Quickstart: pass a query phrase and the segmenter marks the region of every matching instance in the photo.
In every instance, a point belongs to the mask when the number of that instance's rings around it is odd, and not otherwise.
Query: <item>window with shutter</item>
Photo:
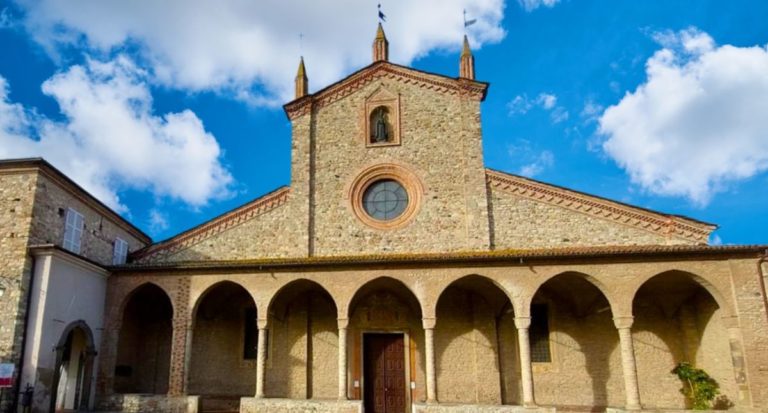
[[[84,216],[72,208],[68,208],[65,221],[65,228],[63,244],[63,248],[75,253],[80,253],[81,245],[81,241],[84,224]]]
[[[113,258],[112,265],[120,265],[125,263],[127,258],[128,249],[128,245],[126,241],[125,241],[120,238],[116,238],[114,243]]]

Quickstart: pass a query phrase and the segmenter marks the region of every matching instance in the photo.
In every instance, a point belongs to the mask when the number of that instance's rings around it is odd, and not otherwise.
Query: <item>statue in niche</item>
[[[374,110],[371,117],[371,143],[381,143],[388,142],[390,133],[388,119],[388,108],[381,106]]]

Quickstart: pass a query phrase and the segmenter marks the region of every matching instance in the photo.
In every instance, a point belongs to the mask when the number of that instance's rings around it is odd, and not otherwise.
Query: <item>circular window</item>
[[[398,217],[403,213],[408,205],[408,195],[405,189],[399,182],[389,179],[375,181],[366,189],[363,195],[363,207],[366,213],[372,218],[383,221],[388,221]]]
[[[401,228],[412,220],[420,206],[424,190],[423,186],[416,175],[404,167],[396,164],[387,163],[372,166],[364,170],[350,183],[348,195],[349,205],[355,216],[362,222],[371,227],[382,230],[387,230]]]

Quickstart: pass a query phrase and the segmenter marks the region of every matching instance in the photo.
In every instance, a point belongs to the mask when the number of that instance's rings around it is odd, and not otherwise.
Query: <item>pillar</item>
[[[338,338],[339,342],[338,349],[338,396],[339,400],[347,400],[347,375],[348,371],[347,358],[347,335],[348,319],[337,319],[338,327]]]
[[[267,319],[259,319],[257,322],[258,331],[257,344],[257,358],[256,391],[255,398],[264,398],[264,388],[267,348],[267,339],[266,335],[268,334],[267,323]]]
[[[518,343],[521,367],[521,375],[523,395],[523,406],[528,407],[535,406],[534,390],[532,372],[530,349],[529,330],[531,319],[530,317],[515,317],[514,319],[516,328],[518,333]]]
[[[750,405],[752,402],[750,387],[746,375],[744,353],[741,331],[739,327],[738,317],[726,315],[722,317],[723,325],[727,329],[730,349],[735,381],[738,387],[738,401],[745,405]]]
[[[425,318],[422,320],[425,336],[425,347],[426,371],[427,403],[437,403],[436,390],[435,355],[434,348],[434,330],[436,322],[436,318]]]
[[[631,327],[633,323],[633,317],[630,316],[626,317],[614,317],[614,323],[619,335],[621,351],[626,400],[626,410],[641,410],[635,355],[634,354],[633,341],[631,331]]]
[[[172,333],[171,356],[169,378],[168,395],[173,396],[179,396],[184,394],[185,385],[187,354],[187,342],[188,328],[192,322],[182,313],[182,317],[174,318],[172,322]]]

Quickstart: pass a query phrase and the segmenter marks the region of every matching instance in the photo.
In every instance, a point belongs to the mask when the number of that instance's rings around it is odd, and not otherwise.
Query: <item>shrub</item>
[[[686,398],[694,410],[707,410],[712,408],[711,403],[719,393],[719,384],[703,370],[694,367],[690,364],[686,362],[681,362],[670,372],[676,374],[683,383],[683,387],[679,390]]]

